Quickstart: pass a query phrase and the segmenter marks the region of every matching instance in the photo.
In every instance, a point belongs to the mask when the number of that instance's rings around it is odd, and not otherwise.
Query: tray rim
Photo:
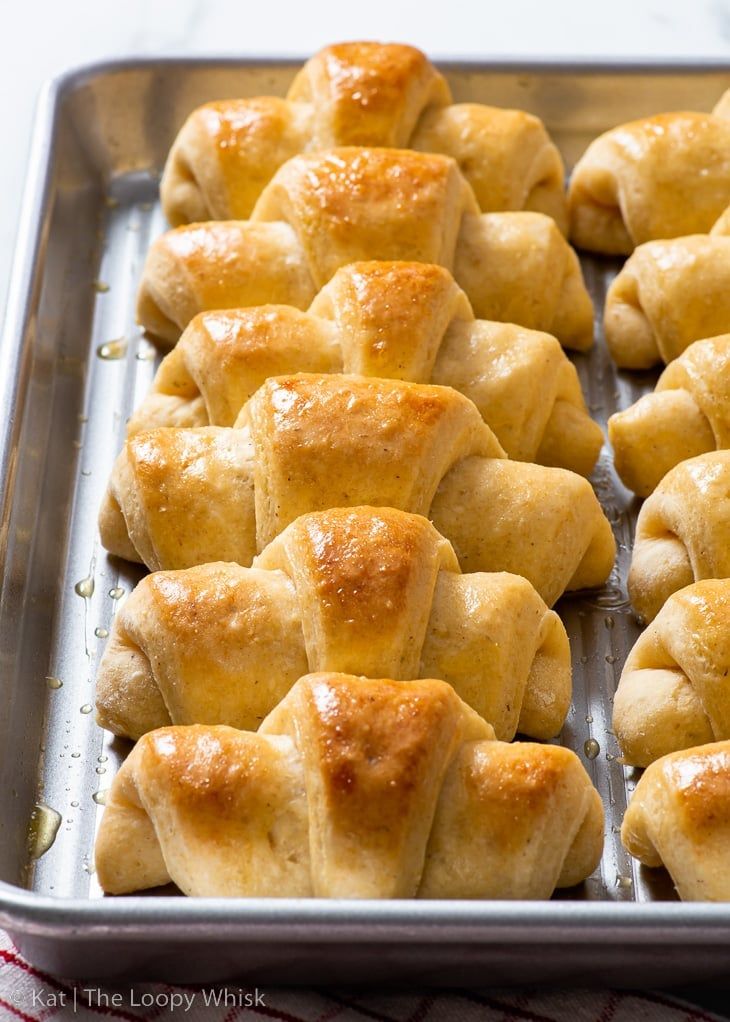
[[[584,74],[703,74],[730,73],[730,58],[706,58],[678,56],[633,58],[626,60],[616,56],[581,57],[569,54],[540,57],[508,55],[493,59],[471,56],[430,53],[429,58],[439,69],[551,74],[579,73]],[[69,89],[77,87],[94,76],[114,74],[132,70],[154,70],[158,67],[267,68],[271,66],[299,68],[312,54],[282,54],[274,52],[254,55],[208,54],[191,56],[166,53],[122,56],[82,62],[46,80],[41,90],[41,96],[58,96]]]
[[[605,943],[730,945],[730,904],[573,901],[473,901],[190,898],[154,895],[108,899],[52,898],[0,880],[0,925],[16,934],[75,938],[176,939],[183,941],[204,928],[207,940],[228,940],[234,935],[252,940],[285,940],[295,943],[311,942],[314,931],[319,942],[468,943],[526,943],[547,939],[562,945],[595,938]],[[32,314],[32,301],[41,273],[40,255],[49,209],[52,163],[60,105],[66,95],[96,77],[134,70],[152,71],[161,67],[254,68],[300,66],[307,56],[270,54],[252,57],[228,55],[122,57],[80,64],[48,80],[40,92],[35,113],[0,346],[0,420],[8,424],[0,436],[0,564],[5,561],[6,525],[14,490],[14,458],[30,373],[29,358],[23,342]],[[676,57],[639,59],[554,57],[460,58],[436,55],[433,62],[446,70],[552,74],[730,74],[730,60]]]
[[[0,925],[17,934],[96,937],[107,935],[129,939],[187,939],[198,930],[207,929],[206,937],[226,941],[234,935],[245,936],[248,941],[285,939],[292,943],[309,943],[315,927],[319,942],[466,943],[528,943],[549,938],[553,943],[566,944],[596,939],[611,944],[662,944],[725,945],[730,943],[730,904],[665,902],[489,901],[396,899],[376,901],[346,899],[190,898],[179,896],[129,896],[89,900],[53,898],[0,882]]]

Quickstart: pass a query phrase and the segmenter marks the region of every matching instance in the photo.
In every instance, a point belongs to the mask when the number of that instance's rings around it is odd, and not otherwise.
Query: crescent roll
[[[642,507],[638,517],[634,547],[628,582],[629,595],[637,614],[647,622],[653,620],[672,593],[698,580],[730,578],[730,451],[715,451],[680,463],[666,475]]]
[[[524,578],[507,574],[460,574],[455,552],[426,519],[389,508],[334,509],[301,517],[285,529],[248,568],[228,563],[208,564],[182,571],[153,573],[142,580],[117,613],[97,677],[97,720],[103,727],[134,740],[152,729],[171,724],[223,724],[252,731],[307,671],[331,670],[406,679],[417,676],[440,677],[451,684],[462,699],[493,724],[497,737],[510,741],[518,730],[531,737],[546,740],[560,732],[571,700],[570,646],[562,623]]]
[[[614,536],[587,479],[565,470],[509,461],[472,402],[451,388],[351,376],[300,374],[269,379],[243,408],[236,428],[158,429],[132,435],[117,460],[100,516],[101,541],[112,554],[143,562],[153,570],[187,567],[221,559],[251,565],[254,555],[302,513],[358,505],[387,506],[427,516],[453,544],[463,571],[507,571],[527,577],[549,605],[566,589],[601,585],[610,572],[615,554]]]
[[[653,393],[645,395],[629,408],[612,416],[608,423],[609,438],[613,447],[616,471],[626,486],[642,497],[648,496],[670,469],[684,460],[718,449],[730,449],[730,333],[722,336],[695,342],[664,370]]]
[[[620,368],[645,369],[662,362],[669,363],[696,341],[730,331],[730,222],[720,219],[710,235],[696,235],[645,244],[637,249],[613,281],[607,293],[604,316],[605,335],[611,355]]]
[[[509,324],[475,320],[467,299],[447,270],[433,264],[406,262],[362,262],[339,269],[305,313],[290,306],[267,306],[202,313],[191,321],[178,344],[161,365],[150,393],[130,420],[130,433],[155,426],[232,425],[245,402],[268,377],[299,371],[352,373],[452,386],[473,400],[511,458],[568,468],[587,476],[592,472],[604,437],[588,414],[575,368],[552,336]]]
[[[442,681],[369,680],[344,674],[319,673],[301,678],[255,733],[219,726],[168,727],[147,734],[135,746],[112,784],[95,849],[97,878],[107,893],[124,894],[173,881],[189,896],[389,898],[549,898],[556,886],[571,886],[584,880],[598,864],[603,842],[603,804],[576,755],[563,747],[495,742],[493,730]]]
[[[635,246],[651,241],[707,232],[730,203],[730,121],[727,100],[724,96],[712,114],[693,112],[666,113],[624,124],[603,134],[592,143],[574,168],[569,189],[570,237],[578,247],[607,254],[629,255]]]
[[[163,210],[173,226],[203,220],[248,219],[262,190],[282,163],[299,153],[341,146],[367,146],[413,148],[455,157],[470,184],[483,211],[530,210],[546,213],[555,219],[563,234],[568,229],[562,158],[539,119],[527,113],[471,103],[453,104],[447,83],[419,49],[406,45],[369,43],[330,45],[308,60],[294,80],[285,99],[262,97],[208,103],[191,113],[172,146],[160,186]]]
[[[717,902],[730,900],[730,742],[722,741],[667,755],[650,765],[639,781],[623,822],[621,836],[624,845],[631,854],[648,867],[665,866],[682,900]]]
[[[144,328],[170,346],[198,312],[271,303],[306,308],[339,267],[362,260],[406,260],[435,263],[451,270],[479,318],[510,322],[555,334],[565,346],[584,350],[592,345],[593,313],[577,257],[551,218],[535,211],[481,214],[473,191],[451,157],[405,150],[350,147],[297,156],[282,165],[260,196],[248,220],[211,222],[176,228],[157,239],[149,251],[140,286],[137,315]]]
[[[730,579],[712,579],[695,583],[673,594],[634,646],[626,662],[614,700],[614,729],[626,763],[642,767],[667,754],[704,743],[730,738]]]

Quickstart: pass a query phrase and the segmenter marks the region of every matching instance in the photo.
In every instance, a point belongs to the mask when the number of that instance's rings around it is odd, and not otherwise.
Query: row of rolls
[[[730,900],[730,692],[730,216],[730,104],[727,93],[712,113],[665,114],[618,127],[593,142],[574,170],[566,197],[561,156],[536,116],[474,104],[454,104],[444,77],[413,47],[361,43],[328,47],[305,64],[286,97],[212,103],[193,112],[173,144],[161,183],[163,209],[174,228],[152,243],[139,288],[138,321],[167,352],[148,394],[133,414],[100,511],[100,536],[108,552],[151,569],[118,612],[97,676],[97,719],[103,727],[136,743],[112,785],[97,841],[96,870],[105,891],[120,894],[172,882],[189,895],[368,897],[544,898],[591,875],[601,856],[604,822],[602,802],[575,753],[544,741],[559,735],[571,703],[571,657],[565,628],[552,607],[564,593],[604,585],[616,560],[613,532],[589,481],[603,443],[564,348],[585,352],[593,343],[594,311],[571,240],[582,249],[628,258],[609,289],[604,316],[606,341],[618,366],[636,370],[667,362],[655,390],[608,422],[616,469],[625,484],[646,501],[640,511],[628,585],[634,609],[647,625],[624,667],[614,706],[614,728],[626,764],[647,767],[625,817],[621,838],[646,866],[666,865],[683,899]]]

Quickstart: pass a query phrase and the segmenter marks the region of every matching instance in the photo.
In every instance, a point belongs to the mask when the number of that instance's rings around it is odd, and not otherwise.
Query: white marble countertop
[[[0,95],[6,98],[6,132],[0,176],[0,308],[4,307],[35,100],[44,81],[68,68],[103,58],[150,54],[308,54],[330,41],[365,38],[413,42],[432,55],[495,57],[501,56],[656,57],[730,58],[730,0],[614,0],[598,3],[593,0],[509,0],[498,4],[490,0],[450,0],[446,3],[381,0],[334,4],[316,0],[271,0],[253,4],[242,0],[124,0],[124,4],[98,0],[24,0],[2,4],[4,19],[0,66]]]

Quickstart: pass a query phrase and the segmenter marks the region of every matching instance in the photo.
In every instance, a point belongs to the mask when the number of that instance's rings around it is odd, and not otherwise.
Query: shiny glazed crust
[[[730,333],[694,343],[664,370],[653,393],[644,396],[626,410],[615,414],[609,419],[608,428],[616,469],[624,484],[642,497],[649,496],[669,470],[685,460],[714,450],[730,448]]]
[[[146,330],[172,346],[197,312],[281,302],[304,310],[339,267],[362,260],[398,260],[436,263],[452,271],[479,318],[498,320],[553,333],[565,346],[583,350],[591,346],[593,331],[592,307],[576,256],[550,217],[530,211],[481,214],[474,194],[452,157],[397,149],[347,147],[295,156],[281,166],[259,197],[249,219],[195,223],[165,233],[151,245],[138,296],[138,319]]]
[[[307,313],[290,306],[266,306],[199,313],[186,328],[177,346],[163,361],[150,392],[130,420],[130,433],[155,426],[233,425],[244,403],[267,378],[291,372],[341,372],[451,386],[472,399],[510,457],[570,469],[589,476],[604,440],[600,428],[589,418],[575,368],[552,336],[509,324],[475,320],[467,298],[446,269],[433,264],[410,262],[362,262],[339,269],[314,300]]]
[[[647,622],[653,620],[671,594],[695,581],[730,577],[730,451],[716,451],[682,462],[668,473],[642,507],[638,519],[628,586],[632,603],[638,614]]]
[[[107,893],[127,893],[173,880],[189,896],[547,898],[558,885],[573,885],[588,876],[599,862],[603,838],[603,813],[600,799],[575,754],[561,747],[494,742],[493,730],[442,681],[369,680],[341,674],[312,674],[301,679],[255,733],[201,726],[164,728],[142,737],[114,780],[96,845],[97,876]]]
[[[571,696],[570,650],[564,626],[523,577],[506,574],[461,575],[453,550],[426,519],[391,509],[364,507],[305,515],[292,524],[247,569],[231,563],[208,564],[182,571],[153,573],[140,583],[118,612],[97,676],[97,720],[103,728],[133,739],[164,724],[222,724],[253,730],[307,670],[333,670],[405,678],[428,676],[443,678],[494,727],[498,737],[510,741],[517,731],[540,740],[554,737],[562,726]]]
[[[614,729],[625,760],[632,765],[643,767],[664,755],[707,742],[730,738],[730,579],[711,579],[695,583],[671,595],[653,622],[639,638],[628,657],[614,701]]]
[[[407,147],[455,157],[475,192],[482,211],[530,210],[550,214],[564,233],[568,226],[562,159],[540,120],[530,114],[472,103],[452,104],[448,85],[421,51],[406,45],[359,42],[328,46],[309,60],[297,74],[285,100],[272,97],[218,101],[201,106],[190,115],[173,143],[160,186],[164,212],[173,226],[203,220],[247,219],[261,192],[283,162],[299,153],[341,146]]]
[[[612,283],[607,293],[604,317],[606,339],[614,361],[622,368],[643,369],[678,358],[693,342],[727,332],[730,328],[730,240],[724,221],[719,221],[710,235],[696,235],[647,243],[637,248]]]
[[[162,428],[132,435],[117,461],[100,517],[101,540],[110,552],[144,561],[153,570],[188,567],[209,561],[232,560],[248,566],[259,551],[301,514],[357,505],[387,506],[431,517],[438,530],[453,543],[463,571],[508,571],[528,578],[549,605],[567,588],[602,584],[612,567],[615,550],[612,532],[589,483],[572,472],[505,460],[502,449],[472,403],[451,388],[351,376],[302,374],[269,379],[243,408],[235,429],[208,427],[189,429]]]
[[[708,232],[730,201],[730,121],[727,114],[727,100],[723,96],[712,114],[692,112],[665,113],[628,123],[610,130],[593,141],[574,169],[569,190],[570,237],[578,247],[610,254],[629,254],[635,246],[654,240]]]
[[[730,742],[723,741],[667,755],[650,766],[640,780],[625,816],[621,832],[622,841],[629,852],[650,868],[664,865],[670,874],[680,897],[687,901],[730,901]]]

